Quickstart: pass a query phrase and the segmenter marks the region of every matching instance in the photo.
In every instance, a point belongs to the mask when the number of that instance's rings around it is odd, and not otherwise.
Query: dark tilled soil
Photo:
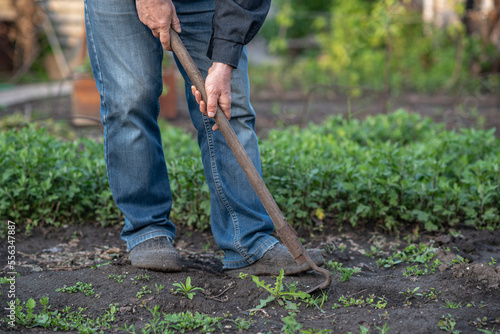
[[[385,323],[392,328],[387,333],[441,333],[438,324],[442,316],[453,317],[456,322],[455,330],[465,333],[480,333],[473,323],[477,318],[488,318],[482,329],[500,329],[500,268],[498,264],[490,265],[491,257],[500,261],[500,231],[476,231],[463,228],[459,236],[417,234],[411,233],[395,237],[359,228],[353,230],[345,227],[340,231],[336,228],[314,234],[299,232],[305,239],[306,248],[321,248],[326,261],[342,262],[344,266],[361,268],[361,272],[343,284],[335,274],[322,310],[301,304],[295,318],[306,329],[331,329],[335,333],[360,333],[360,325],[369,328],[371,333],[378,333]],[[162,313],[196,311],[213,316],[245,317],[254,321],[248,333],[279,333],[284,325],[282,319],[288,315],[287,310],[276,302],[271,302],[262,310],[252,314],[248,312],[269,295],[257,287],[249,276],[245,279],[229,277],[222,272],[221,254],[210,233],[201,233],[184,230],[179,231],[176,244],[183,258],[184,271],[179,273],[163,273],[144,270],[132,267],[119,236],[119,228],[89,225],[69,227],[58,230],[38,229],[29,237],[16,235],[17,271],[22,275],[16,279],[15,289],[16,297],[23,301],[33,298],[37,300],[48,295],[52,309],[62,310],[66,306],[87,308],[86,313],[92,316],[102,315],[111,303],[119,303],[120,309],[112,332],[122,332],[117,328],[133,324],[140,330],[151,317],[148,309],[158,305]],[[439,247],[438,256],[446,264],[459,255],[470,262],[442,266],[434,274],[409,278],[401,275],[407,265],[398,265],[394,268],[385,269],[376,267],[376,260],[406,246],[408,242],[434,242],[434,247]],[[369,306],[332,308],[341,296],[361,298],[372,294],[387,299],[387,308],[379,310]],[[300,290],[304,291],[324,281],[323,276],[311,272],[285,278],[284,284],[297,283]],[[173,283],[185,282],[188,275],[192,280],[192,284],[204,290],[198,291],[192,300],[172,293]],[[79,282],[92,283],[96,295],[86,296],[82,293],[71,294],[55,291],[65,285],[72,286]],[[433,288],[439,294],[436,301],[420,295],[408,300],[403,292],[420,287],[417,292],[428,293]],[[52,332],[38,328],[28,329],[20,327],[9,329],[1,322],[0,332]],[[224,334],[238,332],[237,326],[225,320],[222,324]],[[142,285],[147,285],[153,291],[140,299],[136,296]],[[1,285],[0,303],[6,305],[8,285]],[[126,276],[122,284],[108,278],[110,274]],[[377,257],[368,257],[372,245],[381,251]],[[6,242],[2,241],[1,258],[7,259]],[[446,302],[460,303],[461,308],[445,308]],[[135,280],[134,276],[149,275],[149,280]],[[274,283],[276,278],[263,276],[266,283]],[[165,287],[159,294],[155,290],[155,283]],[[5,318],[7,311],[2,307],[0,317]],[[110,261],[109,265],[90,267]],[[0,275],[5,276],[8,271],[6,267]]]

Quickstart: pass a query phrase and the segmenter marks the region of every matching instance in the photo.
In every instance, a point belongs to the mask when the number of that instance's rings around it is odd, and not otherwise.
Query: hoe
[[[323,274],[326,278],[325,282],[309,290],[308,293],[321,289],[327,288],[331,282],[331,277],[328,270],[318,267],[312,260],[306,252],[296,232],[286,220],[273,198],[260,175],[256,169],[220,107],[218,107],[214,119],[236,158],[257,194],[263,205],[270,216],[283,243],[287,248],[299,266],[306,261],[312,269],[317,272]],[[204,78],[195,64],[178,35],[175,31],[170,30],[171,43],[171,47],[194,85],[201,93],[203,101],[207,100]]]

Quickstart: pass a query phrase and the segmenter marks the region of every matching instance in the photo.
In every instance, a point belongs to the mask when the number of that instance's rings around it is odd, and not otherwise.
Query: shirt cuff
[[[209,44],[207,55],[212,61],[224,63],[232,66],[237,69],[239,61],[243,48],[243,44],[236,43],[231,41],[216,38],[212,38]]]

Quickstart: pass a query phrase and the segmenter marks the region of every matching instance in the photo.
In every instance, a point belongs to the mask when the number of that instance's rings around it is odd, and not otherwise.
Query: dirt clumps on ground
[[[403,233],[397,237],[361,228],[354,229],[344,226],[341,231],[333,224],[313,236],[305,231],[299,231],[306,247],[321,249],[333,278],[329,289],[313,294],[311,299],[273,299],[263,303],[272,295],[249,276],[229,277],[222,271],[222,255],[209,232],[201,233],[179,228],[175,244],[183,259],[183,271],[178,273],[161,273],[132,267],[120,237],[120,228],[87,224],[57,229],[34,230],[31,237],[16,235],[17,263],[16,270],[20,273],[15,282],[16,296],[22,304],[32,298],[37,302],[35,312],[41,312],[40,300],[48,296],[51,312],[69,307],[73,310],[84,308],[84,319],[100,318],[113,305],[116,311],[110,328],[102,328],[105,333],[124,333],[123,327],[134,325],[137,332],[152,323],[154,310],[173,326],[182,326],[174,320],[179,314],[209,326],[204,330],[214,333],[298,333],[302,330],[314,333],[328,328],[333,333],[361,333],[364,327],[371,333],[380,333],[381,329],[390,327],[389,333],[442,333],[442,327],[466,333],[479,333],[478,329],[499,330],[500,324],[499,265],[494,261],[500,261],[500,231],[480,231],[464,228],[450,235]],[[324,277],[313,272],[284,277],[282,292],[302,292],[324,281]],[[0,332],[15,333],[53,333],[53,329],[38,327],[31,329],[21,326],[11,328],[1,320]],[[403,255],[421,261],[411,250],[435,254],[427,263],[398,261]],[[177,291],[178,283],[187,284],[188,277],[195,289],[191,298]],[[0,303],[4,304],[9,301],[7,284],[0,284]],[[277,277],[262,276],[258,278],[270,288],[276,287]],[[192,330],[170,327],[175,332],[203,333],[203,326]],[[0,249],[0,258],[7,259],[7,246]],[[0,318],[5,319],[8,311],[1,307]],[[66,289],[75,289],[86,286],[70,294]],[[8,275],[6,267],[0,276]],[[390,256],[395,263],[388,266]]]

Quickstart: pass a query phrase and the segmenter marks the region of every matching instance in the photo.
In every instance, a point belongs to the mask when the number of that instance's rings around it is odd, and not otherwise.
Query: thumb
[[[181,33],[181,28],[180,21],[177,16],[175,12],[172,18],[171,25],[171,26],[177,33]]]

